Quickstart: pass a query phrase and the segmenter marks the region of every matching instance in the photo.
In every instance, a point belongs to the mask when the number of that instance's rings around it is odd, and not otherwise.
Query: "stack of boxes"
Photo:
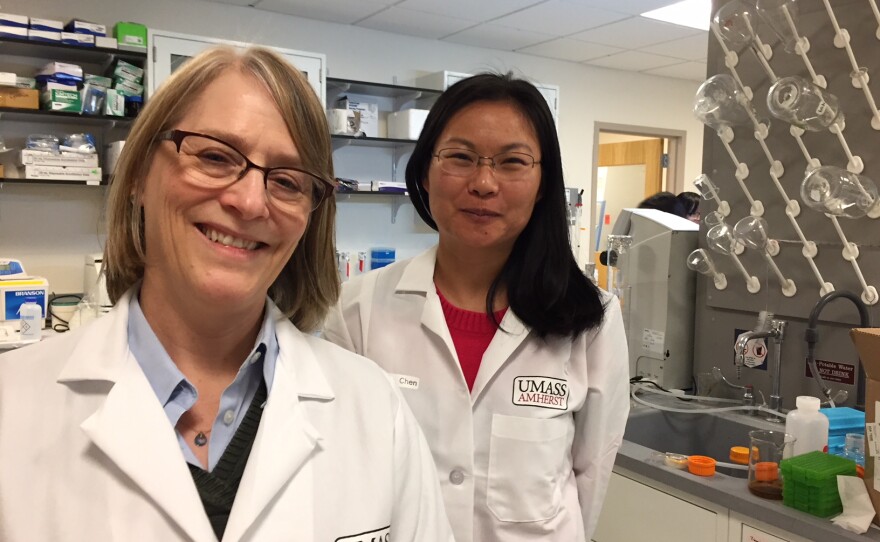
[[[82,109],[82,103],[79,88],[83,83],[83,69],[79,65],[59,62],[48,62],[36,75],[37,85],[40,91],[40,109],[56,111],[81,113]]]
[[[855,461],[815,451],[782,460],[780,464],[784,481],[783,490],[783,501],[785,505],[822,518],[830,517],[841,513],[843,509],[838,490],[837,475],[857,476]]]
[[[100,184],[102,176],[102,170],[98,165],[98,155],[94,153],[64,152],[57,153],[41,150],[23,149],[19,155],[19,165],[23,166],[26,179],[45,179],[71,181],[81,181],[90,184]]]
[[[65,25],[59,20],[36,18],[12,14],[0,13],[0,37],[24,39],[53,43],[61,43],[77,46],[118,49],[146,53],[147,34],[145,25],[129,22],[119,22],[114,26],[113,37],[107,37],[107,27],[104,25],[73,19]]]
[[[844,451],[846,434],[853,433],[864,435],[865,423],[865,413],[849,407],[838,407],[836,408],[824,408],[819,411],[829,419],[828,453],[836,455],[843,455]]]

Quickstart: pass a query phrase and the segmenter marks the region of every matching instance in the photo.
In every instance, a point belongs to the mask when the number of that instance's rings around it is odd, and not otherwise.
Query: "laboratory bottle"
[[[40,305],[32,301],[27,301],[21,305],[19,310],[20,322],[20,339],[23,341],[39,341],[41,337],[42,325],[42,310]]]
[[[795,437],[793,448],[793,457],[813,451],[827,451],[829,424],[828,418],[819,412],[820,404],[820,399],[812,396],[797,396],[796,401],[796,410],[790,411],[786,417],[785,432]]]

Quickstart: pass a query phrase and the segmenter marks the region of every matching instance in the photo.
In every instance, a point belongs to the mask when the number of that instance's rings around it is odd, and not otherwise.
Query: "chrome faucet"
[[[747,343],[752,339],[767,338],[772,342],[769,348],[771,356],[770,373],[772,392],[769,399],[768,407],[772,410],[778,412],[782,405],[782,398],[780,394],[781,382],[781,353],[787,322],[770,318],[769,325],[764,325],[767,329],[748,331],[739,336],[735,345],[735,363],[739,368],[745,364],[745,351]],[[765,417],[768,421],[780,423],[785,421],[785,418],[774,414],[769,414]]]

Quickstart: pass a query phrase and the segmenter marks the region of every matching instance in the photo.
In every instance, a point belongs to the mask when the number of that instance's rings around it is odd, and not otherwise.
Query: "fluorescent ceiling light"
[[[641,16],[692,28],[708,31],[711,17],[711,0],[683,0],[665,7],[642,13]]]

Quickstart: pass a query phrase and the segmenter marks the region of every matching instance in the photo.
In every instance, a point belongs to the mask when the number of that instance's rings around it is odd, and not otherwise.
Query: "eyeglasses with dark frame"
[[[174,129],[160,133],[157,137],[157,141],[171,141],[175,144],[178,155],[182,160],[185,171],[194,183],[211,188],[225,188],[244,177],[250,169],[255,169],[262,173],[265,187],[270,200],[283,208],[308,207],[310,212],[314,210],[335,190],[335,182],[295,166],[265,167],[257,165],[232,145],[214,136],[188,131]]]
[[[466,177],[473,175],[481,164],[485,161],[492,170],[497,178],[504,180],[516,180],[523,179],[526,173],[536,165],[542,163],[527,153],[513,151],[500,153],[493,156],[481,156],[473,150],[460,148],[443,148],[432,155],[438,160],[440,169],[451,176]]]

